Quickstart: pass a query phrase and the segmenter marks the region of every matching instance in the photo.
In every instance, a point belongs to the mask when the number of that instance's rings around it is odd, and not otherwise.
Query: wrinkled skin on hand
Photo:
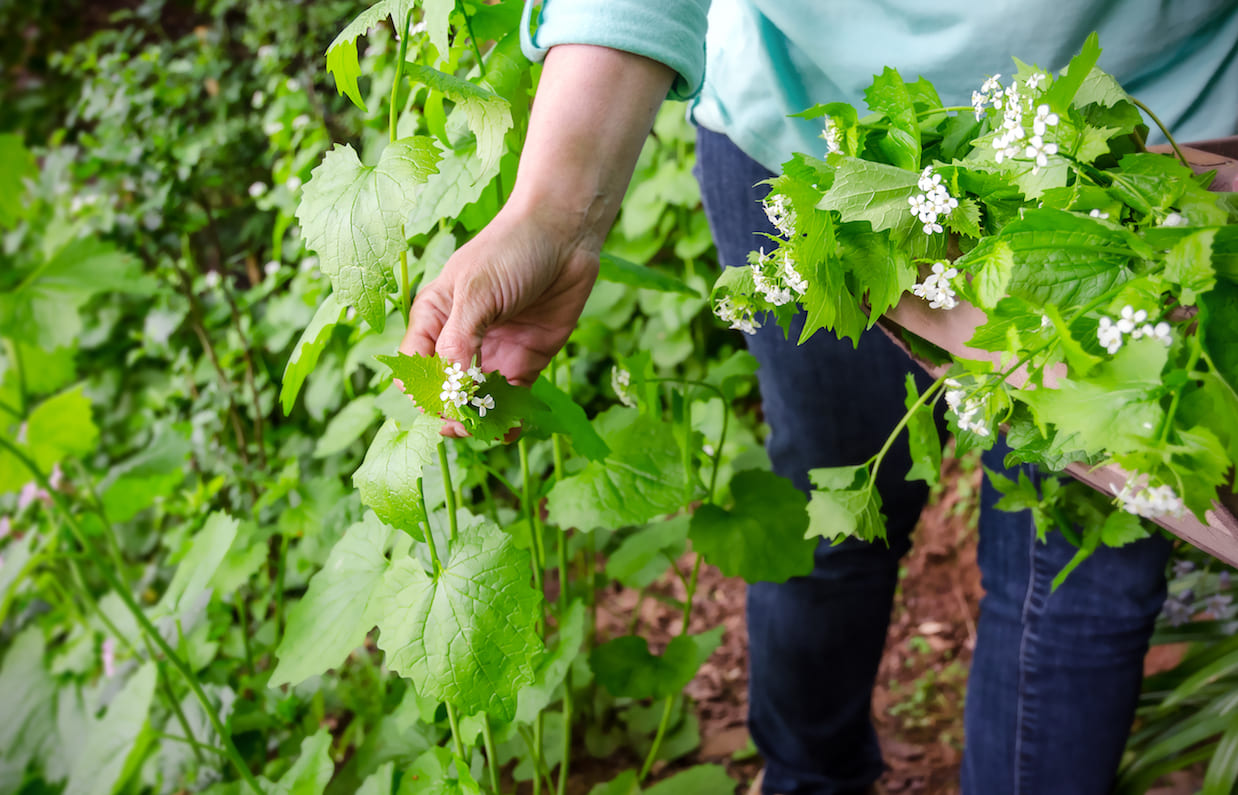
[[[399,349],[405,354],[437,355],[468,367],[475,354],[483,371],[497,370],[513,384],[529,385],[569,339],[598,274],[598,253],[590,248],[568,239],[552,220],[539,217],[539,211],[524,212],[509,205],[484,229],[450,258],[440,275],[423,288],[412,304],[409,327]],[[463,428],[453,422],[443,430],[447,435],[464,436]]]

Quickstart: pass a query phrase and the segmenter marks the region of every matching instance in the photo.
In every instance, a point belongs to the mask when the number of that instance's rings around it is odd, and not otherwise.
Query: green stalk
[[[881,463],[898,436],[907,425],[911,417],[940,389],[947,377],[943,374],[919,396],[917,400],[904,415],[888,437],[880,450],[867,463],[872,464],[871,478],[874,483]]]
[[[435,576],[436,577],[441,573],[442,567],[441,563],[439,559],[429,517],[429,512],[425,501],[423,484],[423,480],[420,476],[417,480],[417,485],[423,516],[425,516],[425,538],[430,554]]]
[[[1130,97],[1131,101],[1143,112],[1151,118],[1167,139],[1176,155],[1182,164],[1190,169],[1190,164],[1172,135],[1156,114],[1146,105],[1134,97]]]
[[[166,669],[162,663],[157,661],[156,666],[160,688],[185,736],[190,739],[194,736],[184,712],[176,698],[167,675]],[[200,765],[205,761],[201,749],[199,742],[189,740],[195,758]],[[153,661],[156,658],[148,640],[146,642],[148,653]]]
[[[499,765],[490,720],[488,714],[483,714],[483,741],[487,759],[490,782],[494,795],[501,795],[501,790],[499,776]]]
[[[445,439],[438,442],[438,453],[441,472],[444,485],[449,524],[449,542],[455,542],[458,534],[458,526],[456,497],[452,482],[450,466],[448,459]]]
[[[572,740],[572,723],[574,710],[571,667],[569,665],[564,682],[563,713],[564,727],[562,737],[562,758],[557,785],[557,795],[565,795],[570,768],[570,759]],[[559,571],[559,594],[558,603],[560,622],[562,622],[568,611],[568,587],[567,530],[563,528],[558,535],[557,552],[557,563]],[[552,439],[555,477],[556,481],[563,477],[564,470],[564,453],[562,436],[554,433]]]
[[[275,593],[276,601],[274,618],[276,631],[276,637],[283,637],[284,605],[284,589],[287,554],[290,540],[286,534],[281,534],[279,550],[279,556],[276,562],[276,572]]]
[[[166,658],[186,680],[202,706],[209,721],[224,744],[227,755],[240,776],[257,795],[265,794],[237,750],[230,735],[220,720],[196,675],[164,639],[137,603],[130,591],[124,587],[108,566],[99,566],[100,573],[122,600],[148,638],[153,641]],[[22,464],[31,474],[43,489],[47,491],[66,522],[79,546],[89,555],[92,550],[85,532],[77,522],[63,496],[52,487],[46,476],[21,450],[6,439],[0,437],[0,446]]]
[[[1164,446],[1167,442],[1178,407],[1182,391],[1181,387],[1172,394],[1170,405],[1163,419],[1158,435],[1158,446]],[[1202,347],[1198,335],[1191,337],[1192,347],[1185,370],[1188,373],[1192,373],[1200,358]]]
[[[458,1],[455,4],[456,9],[461,13],[465,21],[465,25],[472,49],[477,60],[480,76],[485,78],[486,72],[486,68],[479,45],[473,30],[471,15],[467,11]]]
[[[452,733],[453,743],[456,755],[460,761],[467,765],[468,761],[465,756],[458,720],[454,707],[450,702],[445,702],[448,718]]]
[[[411,4],[405,17],[398,52],[389,110],[389,142],[397,141],[398,99],[407,52],[412,10]],[[401,283],[400,303],[403,317],[406,327],[409,322],[410,304],[410,291],[407,252],[406,248],[401,250],[399,256]],[[401,225],[401,237],[404,238],[403,225]]]
[[[532,568],[535,588],[539,594],[544,594],[543,575],[545,555],[542,542],[542,535],[538,508],[534,503],[527,439],[522,437],[518,442],[518,450],[522,479],[522,505],[531,534],[533,550]],[[532,744],[532,752],[538,765],[543,764],[543,754],[544,721],[540,712],[535,719]],[[544,637],[544,617],[539,615],[535,623],[535,629],[539,637]],[[533,780],[533,795],[540,795],[541,780],[535,776]]]

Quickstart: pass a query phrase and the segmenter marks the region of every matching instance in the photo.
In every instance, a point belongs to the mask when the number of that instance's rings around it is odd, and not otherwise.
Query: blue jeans
[[[998,498],[986,481],[983,492],[978,558],[985,590],[965,709],[966,737],[962,784],[964,795],[1099,795],[1108,791],[1132,722],[1148,640],[1165,595],[1164,571],[1171,544],[1158,536],[1120,549],[1100,549],[1052,594],[1049,583],[1076,551],[1059,533],[1038,544],[1029,512],[1008,514],[991,508]],[[765,794],[830,795],[865,791],[884,767],[871,720],[871,693],[886,636],[899,563],[927,496],[925,484],[902,479],[910,460],[903,440],[884,463],[878,481],[888,520],[888,545],[851,541],[818,547],[814,572],[783,584],[757,583],[748,589],[750,731],[766,761]],[[797,347],[798,325],[787,338],[773,323],[747,339],[750,350],[761,363],[758,377],[771,434],[766,445],[775,470],[807,492],[809,468],[860,463],[875,453],[903,413],[903,379],[915,365],[879,331],[866,334],[857,350],[824,330]],[[771,174],[720,134],[698,131],[698,180],[723,266],[743,266],[748,251],[766,242],[754,232],[774,233],[759,204]],[[1000,444],[983,459],[987,467],[1001,471],[1005,448]]]

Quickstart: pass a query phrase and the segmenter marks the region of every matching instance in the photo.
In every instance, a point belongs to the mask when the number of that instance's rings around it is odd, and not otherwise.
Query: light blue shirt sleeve
[[[700,90],[704,79],[705,63],[705,40],[710,0],[543,0],[535,32],[532,28],[532,12],[537,0],[525,0],[521,31],[522,49],[531,60],[541,61],[551,47],[561,44],[592,44],[637,54],[665,64],[678,73],[668,98],[682,100],[693,98]]]

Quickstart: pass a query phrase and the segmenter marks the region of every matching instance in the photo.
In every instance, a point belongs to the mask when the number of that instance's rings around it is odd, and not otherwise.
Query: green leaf
[[[881,514],[882,500],[866,465],[813,469],[809,471],[810,480],[816,487],[811,494],[808,509],[810,522],[807,534],[809,538],[822,537],[838,542],[852,536],[868,541],[885,537],[885,517]]]
[[[316,443],[313,454],[315,458],[325,458],[343,451],[362,436],[371,426],[378,415],[375,395],[363,394],[340,409],[331,419]]]
[[[725,627],[720,626],[699,635],[679,635],[671,640],[662,656],[657,656],[650,653],[646,639],[639,636],[624,636],[598,646],[590,653],[589,662],[598,683],[614,696],[640,699],[649,698],[666,698],[679,694],[695,676],[700,667],[720,644]]]
[[[362,318],[379,333],[384,327],[387,313],[386,298],[397,286],[391,269],[399,253],[407,248],[403,222],[416,205],[418,189],[435,171],[440,155],[432,138],[416,136],[389,143],[382,151],[377,166],[364,166],[351,146],[337,144],[324,158],[304,187],[296,215],[304,231],[308,247],[319,254],[321,270],[330,278],[339,302],[355,306]]]
[[[190,442],[177,430],[166,428],[157,433],[139,452],[112,468],[107,477],[99,484],[100,498],[105,511],[112,522],[125,522],[170,493],[184,479],[186,462],[191,450]]]
[[[1059,379],[1056,389],[1026,387],[1013,393],[1014,398],[1030,405],[1043,432],[1045,425],[1055,425],[1062,440],[1069,437],[1069,444],[1088,453],[1119,454],[1143,450],[1153,444],[1164,413],[1158,401],[1162,390],[1161,373],[1168,356],[1166,348],[1155,340],[1143,339],[1128,343],[1111,359],[1097,366],[1087,380]]]
[[[0,134],[0,162],[5,164],[4,169],[0,170],[0,228],[12,228],[18,220],[26,215],[28,206],[24,199],[26,191],[24,179],[34,177],[37,173],[37,164],[32,153],[25,148],[21,136],[10,133]]]
[[[1176,435],[1180,444],[1173,445],[1172,462],[1175,472],[1179,475],[1181,486],[1181,496],[1187,508],[1201,518],[1211,508],[1220,487],[1227,484],[1231,463],[1217,435],[1206,427],[1198,426],[1187,429],[1176,429]]]
[[[438,461],[439,421],[426,415],[419,415],[416,422],[405,424],[393,419],[387,420],[374,438],[362,464],[353,475],[353,481],[359,492],[362,503],[371,508],[382,521],[419,539],[424,538],[421,523],[427,519],[423,508],[420,482],[428,468],[435,468]]]
[[[1215,229],[1196,230],[1179,241],[1166,253],[1164,277],[1179,286],[1181,302],[1186,305],[1195,305],[1198,295],[1212,289],[1216,282],[1216,274],[1212,264],[1212,252],[1214,240],[1217,233]]]
[[[426,751],[404,772],[397,795],[481,795],[482,790],[467,768],[445,747],[437,746]]]
[[[729,777],[724,767],[717,765],[699,765],[688,769],[655,784],[645,791],[645,795],[734,795],[736,782]]]
[[[649,267],[638,264],[604,252],[600,256],[599,279],[608,282],[628,285],[637,288],[669,293],[677,293],[698,297],[700,292],[676,278]]]
[[[615,549],[606,558],[606,575],[630,588],[639,589],[647,587],[666,572],[666,558],[677,559],[685,550],[691,519],[688,515],[682,514],[669,519],[655,521],[625,537]]]
[[[589,795],[640,795],[641,791],[637,779],[637,773],[633,770],[627,770],[609,782],[596,785],[589,791]]]
[[[208,586],[213,576],[227,554],[236,536],[239,521],[222,511],[215,511],[208,516],[201,529],[196,532],[188,543],[188,548],[181,560],[171,582],[160,601],[160,607],[168,614],[175,614],[184,606],[194,602]]]
[[[1218,282],[1215,288],[1201,297],[1200,305],[1207,311],[1207,323],[1204,329],[1204,347],[1218,371],[1218,375],[1238,394],[1238,313],[1233,310],[1238,304],[1238,284],[1227,280]]]
[[[326,55],[326,70],[334,79],[339,93],[347,95],[354,104],[363,111],[368,111],[360,95],[357,80],[361,73],[357,55],[356,39],[367,34],[386,17],[396,15],[397,7],[407,5],[407,0],[403,3],[398,3],[391,0],[380,0],[355,18],[329,45]]]
[[[911,289],[917,279],[916,269],[905,251],[884,235],[869,231],[860,224],[847,223],[837,226],[838,257],[849,277],[849,284],[857,298],[866,299],[869,307],[868,328],[872,327],[880,316],[897,303],[905,292]],[[857,303],[857,313],[861,309]]]
[[[910,416],[907,425],[912,466],[906,476],[907,480],[923,480],[931,486],[939,483],[942,461],[941,444],[931,405],[927,403],[917,408]],[[912,374],[908,373],[905,381],[906,393],[905,405],[909,410],[920,397]]]
[[[1046,208],[1027,211],[1022,219],[1010,223],[1000,232],[1000,239],[1009,245],[1014,257],[1015,269],[1009,285],[1009,293],[1037,305],[1051,303],[1061,307],[1083,305],[1130,277],[1126,264],[1135,256],[1144,254],[1143,244],[1132,234],[1097,220],[1060,210]]]
[[[423,84],[440,93],[455,103],[465,113],[468,126],[475,136],[477,156],[482,160],[481,174],[489,173],[498,166],[499,159],[505,152],[504,136],[513,124],[511,104],[504,98],[483,87],[471,82],[415,62],[410,59],[405,68],[410,79]]]
[[[1097,35],[1094,31],[1086,40],[1079,54],[1072,58],[1064,74],[1055,78],[1050,87],[1043,96],[1042,101],[1050,106],[1054,112],[1065,116],[1077,93],[1094,68],[1101,52]]]
[[[920,170],[921,146],[919,124],[911,93],[898,72],[887,66],[866,91],[865,98],[868,106],[873,112],[885,115],[890,121],[886,133],[877,143],[878,148],[893,165],[913,171]]]
[[[550,522],[561,527],[574,527],[581,531],[643,524],[657,517],[673,513],[683,507],[693,495],[694,487],[690,488],[678,441],[670,426],[656,418],[641,414],[638,410],[615,406],[594,419],[594,425],[612,452],[605,461],[590,461],[580,473],[559,480],[549,492],[547,503]]]
[[[973,277],[967,291],[976,305],[987,310],[995,307],[1006,295],[1015,268],[1014,253],[1007,241],[993,237],[986,237],[973,249],[955,261],[954,265],[961,271],[972,273]]]
[[[313,370],[335,327],[343,317],[346,307],[340,304],[334,292],[325,298],[293,349],[284,371],[280,393],[280,402],[285,415],[290,413],[300,390],[306,378]]]
[[[72,765],[64,795],[98,795],[112,792],[123,772],[127,767],[131,756],[140,751],[138,739],[147,723],[156,683],[156,670],[153,663],[143,664],[113,699],[102,719],[91,722],[84,747],[72,759]]]
[[[1087,74],[1073,98],[1073,104],[1080,107],[1095,103],[1107,107],[1111,107],[1124,102],[1130,103],[1131,98],[1115,78],[1098,68],[1094,67]]]
[[[472,436],[485,441],[498,441],[504,439],[510,430],[520,425],[523,420],[544,409],[544,405],[532,393],[530,389],[509,384],[501,374],[494,372],[484,374],[484,381],[477,385],[468,375],[462,379],[462,388],[478,400],[492,399],[493,405],[482,417],[481,410],[470,402],[460,407],[442,399],[443,385],[447,378],[448,363],[435,355],[429,357],[400,353],[394,356],[381,355],[375,358],[388,366],[417,406],[429,414],[460,421]]]
[[[1148,537],[1148,533],[1141,522],[1139,516],[1120,510],[1115,510],[1107,516],[1100,530],[1101,541],[1105,546],[1120,547]]]
[[[430,177],[419,191],[416,203],[405,220],[405,233],[409,238],[430,232],[444,218],[456,218],[468,206],[480,197],[495,174],[482,171],[483,161],[476,155],[476,144],[470,141],[456,149],[446,152],[437,164],[438,172]]]
[[[545,377],[541,375],[532,387],[532,395],[542,403],[530,415],[526,431],[547,435],[557,433],[568,437],[577,453],[592,461],[603,461],[610,452],[609,448],[590,422],[582,407]]]
[[[392,787],[395,764],[389,761],[380,765],[374,772],[367,776],[356,790],[354,795],[392,795]]]
[[[986,322],[977,327],[972,337],[966,344],[970,347],[991,351],[1000,351],[1021,349],[1028,346],[1022,341],[1025,336],[1039,332],[1042,328],[1042,312],[1034,309],[1026,302],[1021,299],[1008,297],[1002,299],[986,313]]]
[[[692,516],[689,536],[696,550],[712,565],[718,567],[725,575],[743,577],[746,582],[784,582],[790,578],[809,574],[813,568],[816,540],[804,538],[808,527],[807,498],[786,479],[768,471],[747,469],[732,476],[730,488],[735,504],[729,511],[712,504],[702,505]]]
[[[386,653],[388,668],[411,679],[419,694],[454,704],[464,715],[485,711],[498,721],[509,721],[514,717],[519,690],[534,680],[534,670],[543,649],[535,629],[542,607],[542,596],[529,586],[529,553],[516,548],[508,535],[492,524],[484,521],[463,528],[440,572],[428,575],[414,559],[406,557],[393,562],[386,577],[386,598],[379,620],[379,647]]]
[[[1087,374],[1104,359],[1099,356],[1093,355],[1087,351],[1079,341],[1074,338],[1071,327],[1063,318],[1057,307],[1050,305],[1044,306],[1045,316],[1049,318],[1057,335],[1062,354],[1068,364],[1070,376],[1077,378]],[[1091,321],[1085,321],[1089,326]]]
[[[79,387],[61,393],[42,402],[31,413],[27,421],[27,436],[31,456],[40,469],[47,473],[51,467],[67,458],[82,457],[94,451],[98,443],[98,430],[92,419],[90,403]]]
[[[275,783],[266,789],[269,795],[321,795],[335,770],[335,764],[331,759],[331,732],[325,729],[320,730],[301,741],[301,754]]]
[[[944,223],[952,231],[973,238],[981,238],[983,234],[980,224],[981,220],[981,211],[979,203],[970,198],[964,198],[959,201],[959,205],[944,218]]]
[[[270,687],[299,683],[310,677],[340,666],[351,652],[363,643],[368,632],[378,622],[377,610],[382,607],[383,581],[388,562],[384,552],[392,530],[368,513],[364,521],[350,526],[333,548],[324,566],[310,579],[307,593],[289,610],[287,628],[276,652],[279,661],[268,683]]]
[[[33,623],[8,643],[0,673],[0,714],[4,715],[4,720],[0,722],[0,760],[14,764],[18,770],[24,770],[30,761],[41,758],[51,748],[60,743],[56,730],[54,709],[56,686],[45,664],[45,645],[40,627]]]
[[[1200,795],[1229,795],[1233,790],[1235,781],[1238,781],[1238,714],[1229,716],[1229,723],[1217,744],[1207,767]]]
[[[95,237],[76,238],[64,246],[52,257],[29,272],[13,290],[0,294],[0,334],[35,344],[47,351],[76,345],[83,330],[79,313],[82,307],[92,296],[104,292],[140,292],[146,289],[146,281],[142,279],[140,262],[134,257]]]
[[[891,239],[900,244],[917,234],[922,235],[922,225],[909,211],[908,199],[918,192],[918,173],[893,166],[833,154],[828,159],[828,163],[836,169],[833,183],[817,205],[818,209],[838,211],[844,221],[868,221],[876,231],[891,230]]]
[[[579,657],[585,637],[585,606],[582,600],[577,599],[572,602],[565,615],[560,617],[558,642],[553,650],[544,656],[536,672],[534,681],[519,692],[515,721],[532,726],[539,713],[552,704],[556,692],[563,683],[575,660]]]

